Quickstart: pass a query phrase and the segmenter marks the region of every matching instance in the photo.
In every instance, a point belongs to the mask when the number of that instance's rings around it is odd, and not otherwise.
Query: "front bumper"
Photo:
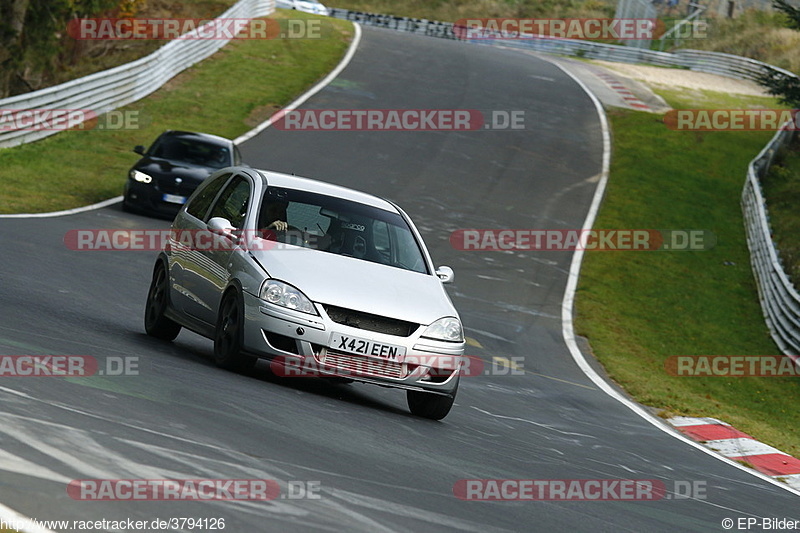
[[[244,299],[245,323],[244,348],[248,353],[271,360],[273,372],[285,376],[310,377],[338,377],[389,387],[428,392],[450,396],[456,392],[465,344],[421,338],[422,326],[408,336],[398,336],[358,328],[335,322],[327,314],[323,306],[316,304],[320,317],[294,311],[270,304],[246,292]],[[396,362],[389,359],[358,354],[336,348],[333,342],[334,335],[344,335],[377,343],[405,348],[405,356]]]
[[[125,186],[124,193],[124,206],[132,210],[143,211],[172,218],[179,212],[191,192],[172,196],[184,198],[183,203],[164,201],[164,193],[156,185],[139,183],[134,180],[128,179]]]

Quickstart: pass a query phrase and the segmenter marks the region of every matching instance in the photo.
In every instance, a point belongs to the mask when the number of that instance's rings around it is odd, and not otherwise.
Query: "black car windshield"
[[[265,194],[261,206],[258,221],[258,226],[265,238],[318,250],[427,274],[429,272],[418,242],[404,218],[398,214],[367,205],[339,198],[293,189],[270,187]]]
[[[231,153],[228,147],[197,140],[192,138],[170,135],[164,135],[150,149],[148,156],[188,163],[215,169],[223,168],[231,165]]]

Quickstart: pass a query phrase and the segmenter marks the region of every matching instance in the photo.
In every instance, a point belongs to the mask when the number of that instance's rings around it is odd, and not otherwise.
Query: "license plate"
[[[163,194],[162,200],[169,203],[180,204],[185,204],[187,197],[177,195],[167,194]]]
[[[331,338],[329,346],[333,350],[362,355],[379,358],[399,363],[403,361],[406,353],[406,347],[380,343],[356,337],[334,333]]]

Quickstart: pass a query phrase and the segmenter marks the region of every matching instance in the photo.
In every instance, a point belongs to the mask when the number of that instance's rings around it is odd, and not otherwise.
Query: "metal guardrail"
[[[757,282],[759,297],[766,321],[774,340],[783,353],[791,357],[796,364],[800,364],[800,295],[784,271],[775,245],[772,239],[768,221],[767,208],[763,195],[760,180],[768,172],[779,149],[789,144],[797,134],[795,130],[785,129],[778,132],[759,154],[750,162],[741,201],[752,268]]]
[[[362,12],[338,8],[330,8],[330,16],[369,26],[379,27],[383,28],[435,37],[450,39],[459,39],[453,30],[454,24],[449,22],[431,21],[426,19]]]
[[[454,24],[450,22],[446,22],[408,17],[400,17],[393,15],[385,15],[378,13],[365,13],[361,11],[354,11],[333,7],[330,11],[330,16],[336,18],[358,23],[365,26],[374,26],[378,28],[383,28],[445,39],[459,39],[453,30]]]
[[[778,67],[752,59],[729,54],[715,52],[695,50],[678,50],[672,54],[680,58],[681,66],[687,67],[693,70],[711,73],[739,79],[747,79],[755,81],[759,75],[763,74],[765,69],[775,71],[788,76],[795,77],[793,73]]]
[[[97,116],[133,102],[155,91],[180,72],[211,55],[230,41],[223,39],[184,39],[171,41],[151,54],[138,60],[49,88],[0,100],[0,110],[52,110],[57,109],[88,110]],[[274,12],[275,0],[241,0],[218,18],[252,18],[264,16]],[[35,122],[26,128],[0,131],[0,148],[15,146],[37,140],[58,132],[58,130],[36,129]]]

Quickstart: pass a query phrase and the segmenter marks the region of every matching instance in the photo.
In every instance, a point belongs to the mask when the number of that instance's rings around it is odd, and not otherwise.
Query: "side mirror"
[[[454,282],[454,271],[450,267],[446,266],[441,266],[434,271],[443,284],[448,284]]]
[[[137,145],[133,148],[133,152],[134,152],[140,155],[145,155],[145,147],[141,145]]]
[[[208,221],[207,225],[207,229],[213,233],[219,235],[225,236],[233,238],[233,232],[235,228],[232,226],[231,222],[224,218],[220,217],[213,217]]]

